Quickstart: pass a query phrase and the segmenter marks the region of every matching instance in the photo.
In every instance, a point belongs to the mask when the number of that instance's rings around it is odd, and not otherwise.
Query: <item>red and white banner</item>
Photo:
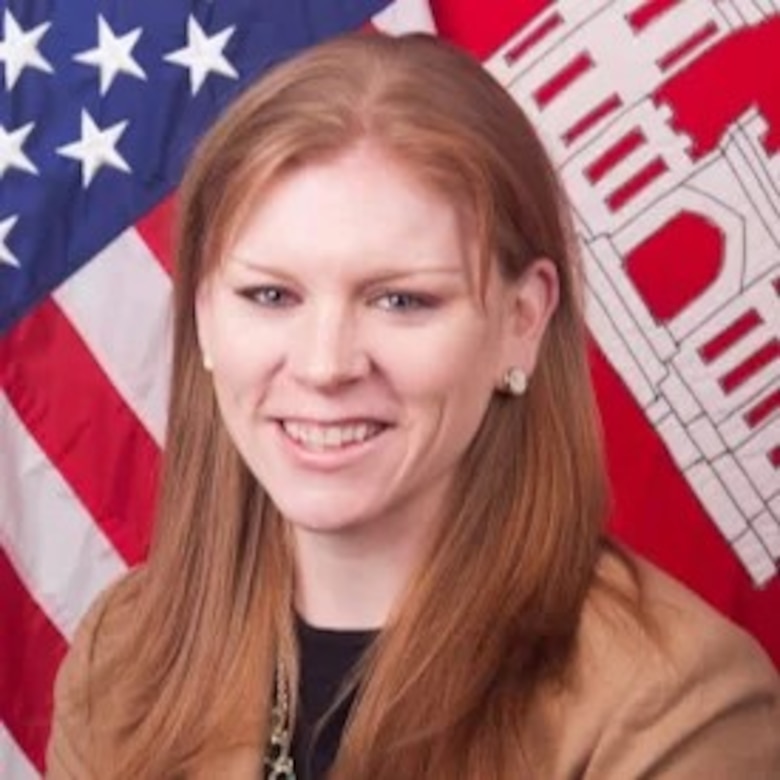
[[[515,97],[541,131],[571,196],[588,277],[588,320],[594,343],[593,366],[606,432],[615,503],[613,526],[618,536],[674,574],[755,635],[780,665],[780,307],[780,71],[776,64],[780,41],[780,2],[680,0],[572,0],[496,3],[480,14],[475,0],[433,3],[441,33],[470,48]]]

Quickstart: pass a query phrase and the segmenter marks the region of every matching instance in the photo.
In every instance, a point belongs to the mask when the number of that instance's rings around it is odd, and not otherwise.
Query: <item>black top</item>
[[[353,697],[349,696],[317,730],[318,723],[335,701],[344,683],[376,635],[374,631],[353,631],[321,629],[310,626],[298,618],[297,630],[300,653],[300,686],[297,719],[292,748],[297,780],[324,780],[337,752]]]

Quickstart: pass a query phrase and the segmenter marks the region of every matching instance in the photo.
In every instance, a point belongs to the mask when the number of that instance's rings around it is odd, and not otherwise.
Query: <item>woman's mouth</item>
[[[314,452],[321,452],[342,449],[366,442],[375,437],[385,429],[388,425],[374,421],[354,421],[339,423],[328,423],[294,420],[280,420],[281,427],[286,435],[300,446]]]

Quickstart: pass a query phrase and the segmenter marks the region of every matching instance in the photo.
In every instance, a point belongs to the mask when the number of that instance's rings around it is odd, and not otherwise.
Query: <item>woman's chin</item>
[[[326,501],[320,500],[310,503],[303,501],[279,501],[275,502],[282,515],[294,530],[315,534],[349,534],[366,527],[374,521],[375,515],[370,513],[357,511],[354,498],[345,504],[336,500]]]

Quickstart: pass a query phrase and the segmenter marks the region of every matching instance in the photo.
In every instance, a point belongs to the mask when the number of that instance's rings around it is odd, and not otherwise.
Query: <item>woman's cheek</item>
[[[398,389],[410,393],[425,395],[450,391],[464,383],[471,384],[485,375],[488,349],[486,343],[487,333],[484,328],[455,328],[445,326],[400,334],[388,334],[382,341],[380,365]]]

